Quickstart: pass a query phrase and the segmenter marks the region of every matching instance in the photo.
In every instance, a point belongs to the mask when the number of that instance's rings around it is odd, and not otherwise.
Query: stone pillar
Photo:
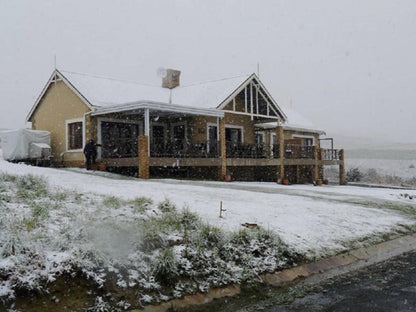
[[[319,165],[318,152],[319,150],[317,145],[316,145],[314,146],[313,147],[313,155],[314,159],[313,174],[313,180],[316,184],[316,182],[319,178]]]
[[[277,126],[276,131],[276,143],[278,144],[279,148],[279,152],[280,166],[278,166],[278,169],[277,182],[283,183],[285,170],[284,169],[284,134],[283,127],[281,126]]]
[[[339,161],[340,159],[339,168],[339,181],[340,185],[344,185],[346,184],[345,175],[345,170],[344,159],[345,157],[344,153],[344,149],[341,149],[339,152]]]
[[[301,183],[301,169],[299,165],[297,165],[296,168],[296,183],[299,184]]]
[[[319,151],[319,179],[324,180],[324,166],[325,154],[325,150],[322,148],[320,148]]]
[[[149,171],[149,137],[145,135],[138,137],[138,156],[139,174],[139,178],[144,179],[149,179],[150,174]]]
[[[224,181],[226,174],[227,170],[226,159],[226,145],[225,124],[225,119],[221,117],[219,125],[219,135],[221,162],[219,173],[219,179],[220,181]]]
[[[84,126],[85,130],[85,142],[86,144],[89,140],[93,139],[92,130],[92,118],[90,114],[86,114],[85,117],[85,122]]]

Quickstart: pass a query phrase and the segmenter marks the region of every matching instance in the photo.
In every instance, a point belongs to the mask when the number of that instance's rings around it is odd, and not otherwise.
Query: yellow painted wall
[[[50,131],[51,135],[51,144],[53,159],[53,163],[60,163],[62,159],[61,154],[64,153],[64,159],[67,165],[82,165],[84,161],[84,157],[82,152],[66,152],[66,125],[65,121],[70,119],[83,118],[84,114],[90,111],[87,105],[69,88],[61,81],[56,83],[52,83],[49,87],[31,118],[33,129]]]

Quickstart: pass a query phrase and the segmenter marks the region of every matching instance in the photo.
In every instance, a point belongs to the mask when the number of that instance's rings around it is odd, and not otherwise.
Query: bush
[[[171,286],[175,284],[175,279],[178,275],[177,266],[177,262],[175,258],[174,254],[171,248],[170,248],[161,252],[156,259],[156,262],[154,266],[153,272],[156,281],[163,285],[167,286]]]
[[[160,230],[160,227],[155,224],[155,222],[145,222],[141,228],[142,234],[142,239],[140,243],[140,247],[143,251],[148,252],[152,251],[157,249],[166,247],[167,245],[166,241]]]
[[[176,211],[177,210],[175,205],[168,199],[166,198],[165,200],[159,203],[158,208],[161,212],[166,213],[171,213]]]
[[[199,235],[200,243],[203,247],[210,248],[215,247],[220,248],[221,244],[223,241],[224,234],[221,230],[220,228],[207,224],[201,228]]]
[[[198,216],[190,211],[189,208],[184,208],[180,214],[179,217],[179,221],[183,227],[185,231],[191,230],[195,230],[200,224],[200,220]]]
[[[127,204],[132,206],[132,207],[136,212],[140,212],[142,213],[149,209],[149,208],[151,204],[152,206],[153,202],[150,198],[142,197],[137,197],[132,200],[128,201]]]
[[[122,204],[122,201],[118,198],[114,196],[109,196],[104,199],[102,203],[104,203],[102,204],[108,208],[111,208],[116,209],[120,208]]]
[[[349,182],[360,182],[363,177],[363,175],[358,168],[350,168],[346,174],[346,181]]]

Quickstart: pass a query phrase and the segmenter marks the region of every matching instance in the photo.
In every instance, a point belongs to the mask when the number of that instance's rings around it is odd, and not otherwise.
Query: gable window
[[[79,120],[75,121],[67,121],[67,150],[81,150],[83,147],[83,122]]]

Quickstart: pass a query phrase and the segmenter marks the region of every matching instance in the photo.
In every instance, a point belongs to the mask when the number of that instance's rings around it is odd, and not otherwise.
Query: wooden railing
[[[340,150],[338,149],[324,149],[324,160],[340,160]]]

